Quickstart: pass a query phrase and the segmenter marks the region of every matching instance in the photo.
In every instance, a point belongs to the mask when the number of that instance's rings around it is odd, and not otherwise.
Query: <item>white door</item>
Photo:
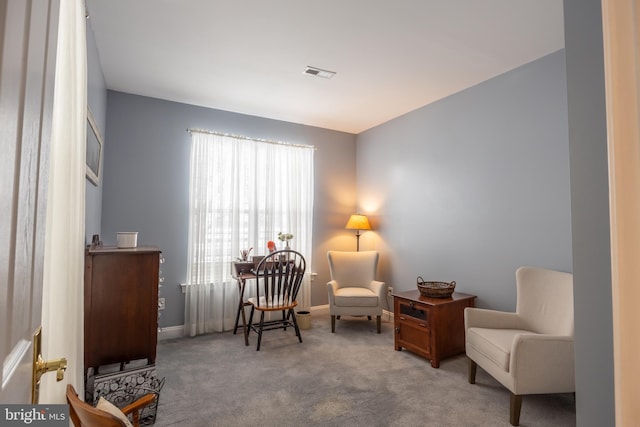
[[[0,391],[0,403],[31,403],[32,393],[33,335],[40,328],[41,318],[44,247],[49,150],[50,141],[59,8],[59,0],[0,0],[0,360],[2,364]]]

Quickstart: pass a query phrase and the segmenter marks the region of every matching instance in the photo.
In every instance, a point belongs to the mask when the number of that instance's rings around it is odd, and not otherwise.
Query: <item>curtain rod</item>
[[[304,148],[310,148],[316,151],[316,147],[312,145],[301,144],[278,141],[268,140],[259,138],[255,138],[232,134],[220,132],[195,128],[187,128],[188,133],[198,133],[214,135],[246,140],[279,145],[283,145]]]

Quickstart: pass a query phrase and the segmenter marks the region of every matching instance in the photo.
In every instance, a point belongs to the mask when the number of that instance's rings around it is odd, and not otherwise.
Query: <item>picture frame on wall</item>
[[[98,186],[100,179],[100,171],[103,148],[103,140],[91,110],[88,107],[87,112],[87,129],[86,152],[86,177],[96,186]]]

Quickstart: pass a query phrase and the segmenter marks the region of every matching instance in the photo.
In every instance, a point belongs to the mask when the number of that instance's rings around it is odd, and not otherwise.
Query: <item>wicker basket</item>
[[[449,282],[451,283],[444,282],[428,281],[424,281],[422,277],[418,275],[417,280],[417,286],[419,291],[422,296],[434,298],[449,298],[453,293],[455,289],[456,281]]]

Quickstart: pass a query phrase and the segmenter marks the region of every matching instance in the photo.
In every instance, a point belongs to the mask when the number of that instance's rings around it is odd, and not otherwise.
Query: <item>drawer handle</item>
[[[396,327],[395,330],[398,335],[400,332],[400,327]]]
[[[423,327],[427,327],[428,326],[424,323],[420,323],[419,326]]]

